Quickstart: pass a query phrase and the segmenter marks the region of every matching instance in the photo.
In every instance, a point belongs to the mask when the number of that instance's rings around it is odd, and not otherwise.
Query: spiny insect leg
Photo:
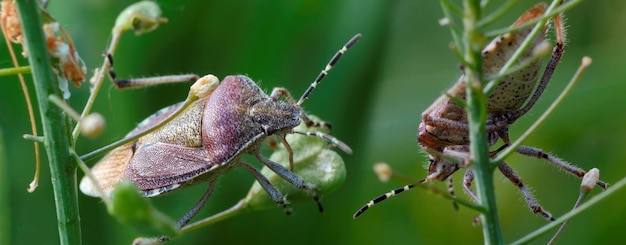
[[[545,218],[553,222],[555,219],[550,213],[546,211],[538,204],[536,200],[527,188],[523,183],[521,177],[511,168],[506,163],[502,162],[502,163],[498,165],[498,168],[502,174],[510,180],[513,184],[519,188],[526,200],[533,213],[542,215]]]
[[[208,199],[211,195],[214,189],[216,184],[216,180],[214,180],[210,182],[207,190],[203,195],[199,201],[186,213],[177,221],[177,226],[179,229],[181,228],[189,222],[200,210],[204,205]]]
[[[319,197],[314,187],[304,182],[304,180],[299,177],[289,170],[281,165],[266,158],[262,156],[257,152],[255,156],[258,160],[278,175],[299,189],[304,190],[310,193],[317,205],[320,212],[323,212],[323,207],[319,200]]]
[[[518,153],[524,155],[541,159],[544,159],[553,164],[580,178],[584,176],[586,172],[583,169],[573,166],[565,161],[550,154],[546,153],[542,150],[537,148],[526,146],[520,146],[517,150]],[[607,187],[607,183],[601,181],[597,181],[597,185],[604,189],[608,188]]]
[[[369,202],[363,206],[357,211],[355,213],[353,216],[354,219],[358,218],[361,215],[367,210],[374,205],[383,201],[391,197],[399,194],[403,192],[411,189],[415,187],[416,184],[412,184],[411,185],[407,185],[384,194],[377,197],[373,199]],[[420,184],[424,181],[421,181],[417,184]]]
[[[561,15],[554,16],[554,27],[556,35],[556,44],[554,48],[550,59],[545,69],[541,79],[533,95],[522,109],[512,113],[508,123],[511,124],[520,117],[527,113],[533,106],[542,94],[546,87],[556,67],[560,60],[563,53],[564,44],[565,40],[565,30],[562,24]]]
[[[110,64],[110,68],[108,72],[109,76],[116,86],[118,88],[138,88],[160,84],[164,84],[171,83],[196,81],[199,77],[195,74],[169,75],[163,76],[151,77],[128,79],[118,79],[117,75],[114,70],[113,62],[113,58],[111,54],[107,52],[106,56],[109,63]]]
[[[269,181],[266,177],[261,174],[258,170],[249,164],[241,161],[241,165],[252,174],[259,183],[263,189],[267,192],[275,203],[284,209],[287,215],[291,215],[292,211],[290,208],[288,208],[284,197]]]
[[[319,137],[329,142],[333,145],[336,146],[346,153],[351,154],[352,154],[352,151],[350,147],[338,139],[330,135],[320,132],[314,131],[316,132],[313,132],[292,131],[293,134],[294,133],[309,136],[314,136]]]
[[[301,105],[308,97],[315,88],[323,79],[345,52],[359,40],[362,34],[357,34],[352,38],[333,56],[325,67],[311,84],[303,94],[297,103],[297,105]]]

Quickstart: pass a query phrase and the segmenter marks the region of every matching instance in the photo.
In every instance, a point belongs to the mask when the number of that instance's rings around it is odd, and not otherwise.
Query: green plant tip
[[[161,17],[161,9],[154,1],[142,1],[131,5],[121,12],[116,21],[113,30],[114,34],[118,34],[129,29],[133,29],[136,35],[138,35],[152,31],[158,27],[160,23],[166,23],[167,19]]]

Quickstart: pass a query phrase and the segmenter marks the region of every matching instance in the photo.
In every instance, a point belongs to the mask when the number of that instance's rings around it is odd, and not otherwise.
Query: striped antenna
[[[407,191],[415,187],[416,185],[424,183],[427,180],[425,179],[414,184],[406,185],[400,188],[392,190],[388,192],[373,199],[360,208],[353,216],[354,219],[358,218],[361,215],[371,207],[381,202],[399,194],[405,191]]]
[[[324,69],[320,73],[307,89],[296,104],[299,106],[307,99],[310,94],[314,89],[323,79],[345,52],[361,38],[361,34],[357,34],[346,43],[330,60]]]

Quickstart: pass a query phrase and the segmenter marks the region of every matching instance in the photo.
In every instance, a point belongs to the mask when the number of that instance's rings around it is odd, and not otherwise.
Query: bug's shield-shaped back
[[[192,90],[199,87],[203,94],[200,99],[192,103],[168,123],[133,142],[119,147],[110,152],[90,170],[106,196],[109,196],[117,184],[124,179],[133,182],[147,195],[153,195],[160,194],[159,190],[170,190],[176,187],[172,184],[174,177],[167,174],[181,174],[189,177],[191,172],[196,172],[200,167],[196,165],[200,158],[206,161],[206,155],[198,153],[202,146],[201,135],[201,118],[206,100],[218,85],[219,81],[210,74],[198,80],[192,87]],[[182,102],[160,110],[139,123],[137,127],[127,134],[125,138],[133,137],[152,128],[170,117],[181,107]],[[169,162],[157,160],[160,155],[170,154],[174,155],[178,152],[186,154],[197,151],[197,158],[195,162],[191,162],[187,165],[173,165]],[[81,191],[87,195],[94,196],[99,196],[94,183],[86,177],[81,180],[80,187]],[[149,162],[140,163],[138,159],[149,159]],[[161,156],[164,160],[172,156]],[[126,173],[130,169],[134,174]],[[187,180],[183,178],[179,180],[183,182]],[[205,162],[205,167],[211,164]],[[182,173],[185,169],[190,172]],[[162,174],[156,174],[162,170]],[[160,178],[164,180],[156,181]]]

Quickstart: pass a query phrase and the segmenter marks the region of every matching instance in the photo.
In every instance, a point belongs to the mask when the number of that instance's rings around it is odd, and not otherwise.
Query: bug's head
[[[268,136],[278,132],[282,132],[286,133],[300,124],[300,117],[302,112],[299,107],[285,102],[271,99],[264,100],[257,103],[251,108],[250,113],[254,122],[261,126],[264,133]]]

